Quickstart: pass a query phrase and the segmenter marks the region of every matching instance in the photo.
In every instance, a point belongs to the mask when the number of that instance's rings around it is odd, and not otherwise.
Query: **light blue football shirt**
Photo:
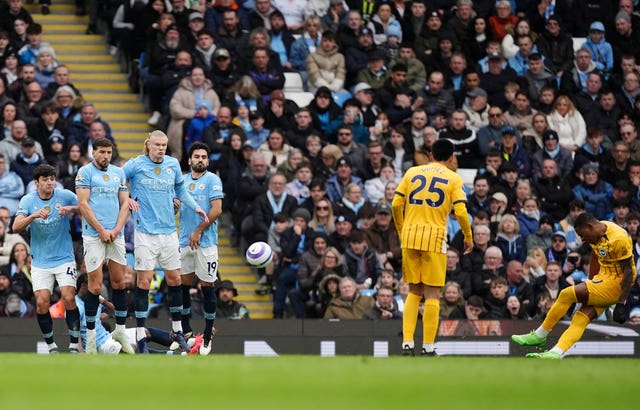
[[[137,230],[152,235],[174,233],[176,229],[173,200],[176,196],[191,209],[195,209],[197,205],[194,200],[185,189],[183,182],[183,176],[178,162],[175,158],[165,155],[161,163],[154,163],[147,155],[142,155],[128,161],[124,167],[125,174],[130,183],[131,196],[140,206],[140,210],[134,213],[133,217]]]
[[[184,175],[184,185],[199,206],[208,214],[211,207],[210,201],[223,198],[222,181],[217,175],[207,171],[199,179],[194,179],[191,174]],[[199,226],[202,221],[202,217],[184,205],[181,205],[180,222],[180,246],[185,247],[189,245],[189,235]],[[216,220],[202,233],[200,244],[201,247],[209,247],[218,244],[218,233],[217,231],[218,221]]]
[[[98,348],[104,344],[109,338],[110,334],[103,325],[100,319],[101,313],[104,309],[102,304],[99,304],[98,307],[95,326],[96,334],[96,345]],[[86,336],[87,330],[86,321],[85,304],[83,299],[76,295],[75,298],[77,307],[78,307],[80,315],[80,331],[83,350],[87,351],[86,350]]]
[[[66,263],[75,262],[74,254],[70,232],[70,224],[69,215],[60,215],[58,211],[61,207],[70,206],[77,206],[77,197],[72,191],[55,189],[51,198],[47,200],[41,199],[36,191],[26,195],[21,199],[16,215],[28,216],[45,207],[49,212],[48,219],[36,218],[29,226],[31,234],[30,246],[33,259],[33,266],[39,268],[51,268]]]
[[[90,189],[89,204],[93,211],[97,219],[104,228],[108,230],[115,228],[120,210],[120,204],[118,196],[121,191],[127,191],[126,178],[123,170],[116,166],[109,164],[106,171],[101,170],[92,162],[82,167],[78,172],[75,183],[76,189],[81,188]],[[84,235],[95,237],[99,236],[98,232],[83,218],[82,228]],[[124,233],[121,231],[120,236]]]

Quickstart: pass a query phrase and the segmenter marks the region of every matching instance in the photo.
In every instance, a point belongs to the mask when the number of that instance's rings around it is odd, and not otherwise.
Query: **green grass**
[[[44,409],[48,408],[81,409],[190,409],[196,406],[220,410],[253,409],[304,410],[309,409],[386,409],[390,410],[429,409],[595,409],[602,410],[631,408],[637,404],[638,361],[631,359],[570,358],[560,361],[542,361],[520,358],[471,358],[467,357],[413,358],[400,357],[378,358],[356,356],[328,358],[305,356],[285,356],[274,358],[249,358],[231,355],[200,357],[144,356],[126,357],[14,354],[0,354],[0,409]]]

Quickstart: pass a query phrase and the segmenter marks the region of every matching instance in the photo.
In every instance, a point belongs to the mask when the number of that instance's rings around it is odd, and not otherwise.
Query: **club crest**
[[[600,248],[599,247],[598,252],[601,257],[605,257],[606,256],[606,252],[604,248]]]
[[[103,180],[106,182],[107,182],[111,179],[110,178],[108,174],[104,174],[103,176]]]
[[[190,183],[189,186],[189,190],[192,191],[195,189],[195,183]]]
[[[156,167],[154,168],[154,172],[156,175],[160,175],[161,173],[161,169],[160,167]]]

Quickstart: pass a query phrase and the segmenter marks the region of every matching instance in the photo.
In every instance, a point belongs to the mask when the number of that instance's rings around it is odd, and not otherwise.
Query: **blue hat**
[[[61,143],[63,144],[65,139],[64,137],[59,130],[55,129],[54,129],[51,134],[48,138],[49,143],[53,143],[56,142]]]
[[[387,37],[395,36],[396,37],[400,40],[401,36],[402,33],[400,25],[390,25],[387,29]]]
[[[202,107],[206,107],[208,111],[211,111],[212,109],[212,105],[210,101],[206,100],[201,100],[198,104],[198,110],[202,108]]]
[[[589,28],[589,31],[594,31],[605,32],[605,28],[602,22],[598,21],[592,22]]]
[[[512,135],[516,135],[516,131],[514,127],[510,125],[506,125],[502,127],[501,131],[501,135],[505,135],[508,134]]]

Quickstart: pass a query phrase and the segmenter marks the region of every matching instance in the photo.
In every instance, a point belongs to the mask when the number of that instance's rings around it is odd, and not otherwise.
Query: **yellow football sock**
[[[583,334],[585,329],[590,322],[590,318],[581,311],[577,311],[574,315],[571,323],[569,327],[561,336],[556,346],[561,349],[564,353],[572,346],[581,338]]]
[[[439,317],[439,313],[440,307],[439,300],[435,299],[427,299],[425,303],[423,315],[423,343],[434,344],[436,335],[438,329]]]
[[[418,315],[418,310],[420,301],[422,297],[413,293],[409,292],[405,304],[403,314],[402,324],[403,332],[403,342],[414,342],[414,336]]]
[[[573,286],[563,289],[560,293],[556,301],[554,302],[541,326],[547,331],[551,331],[557,323],[567,312],[570,306],[577,301],[574,287]]]

